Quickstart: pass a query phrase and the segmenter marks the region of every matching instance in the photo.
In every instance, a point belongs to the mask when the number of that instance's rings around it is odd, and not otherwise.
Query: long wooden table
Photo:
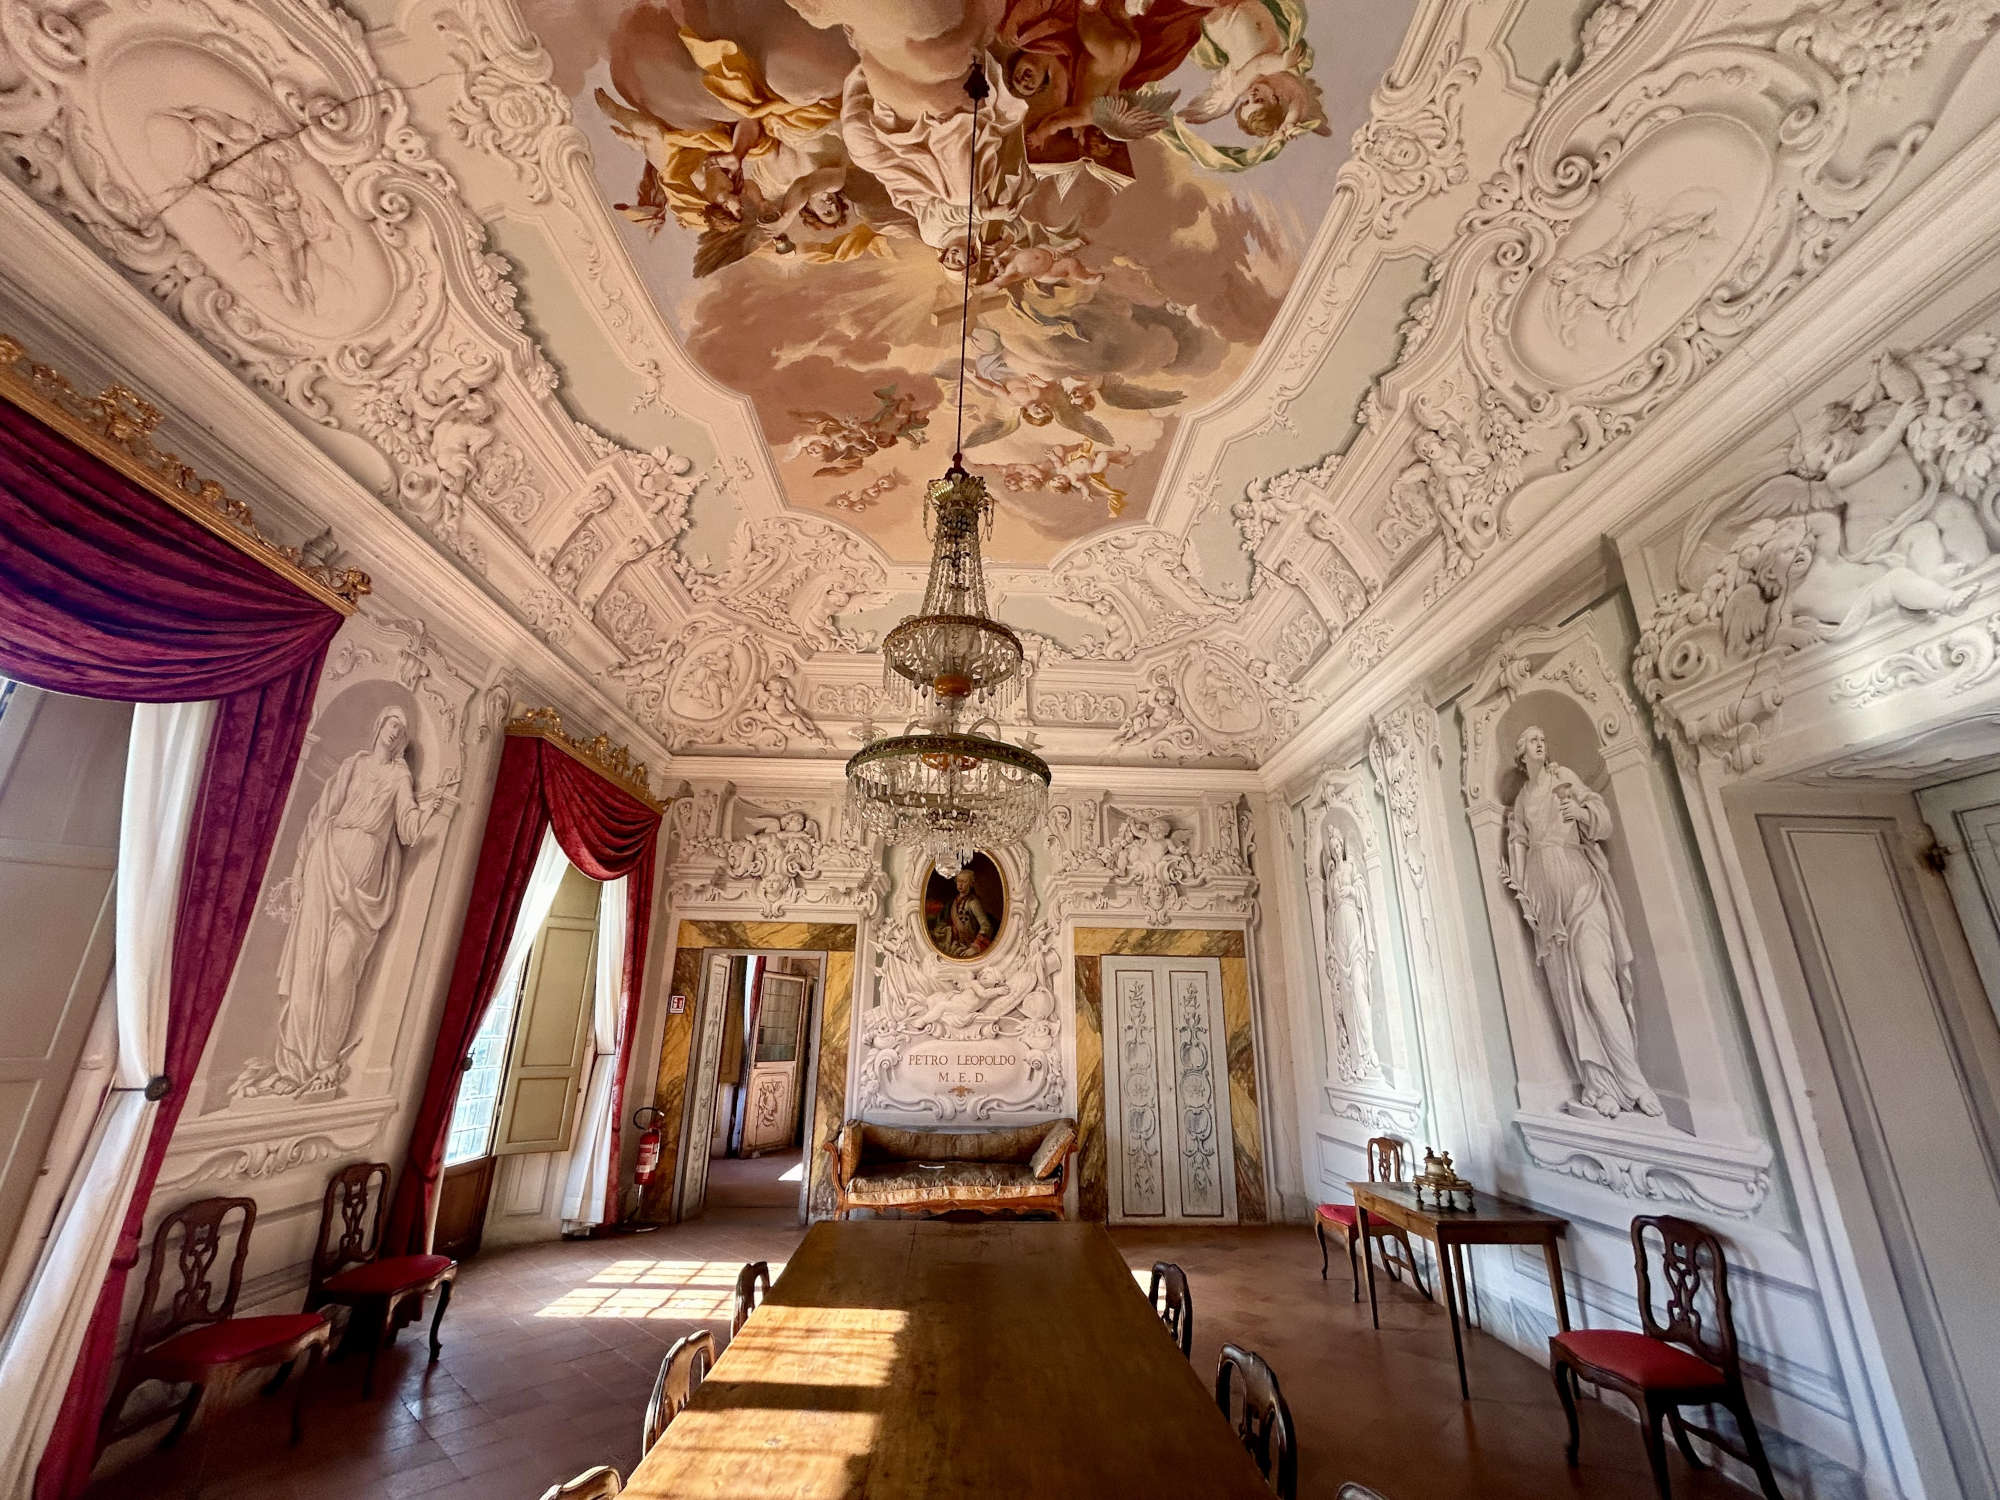
[[[1567,1220],[1480,1191],[1471,1194],[1472,1209],[1445,1210],[1420,1206],[1413,1189],[1400,1183],[1349,1182],[1356,1207],[1372,1321],[1379,1328],[1373,1260],[1367,1253],[1370,1219],[1379,1219],[1430,1240],[1437,1250],[1438,1280],[1449,1314],[1462,1398],[1470,1399],[1464,1356],[1462,1322],[1472,1320],[1467,1300],[1462,1246],[1476,1244],[1538,1244],[1542,1247],[1558,1326],[1565,1333],[1570,1327],[1558,1242],[1567,1230]]]
[[[683,1411],[631,1476],[625,1500],[717,1500],[994,1497],[1144,1495],[1157,1500],[1270,1500],[1261,1478],[1216,1407],[1210,1385],[1193,1370],[1151,1309],[1104,1230],[1093,1223],[865,1221],[818,1223]]]

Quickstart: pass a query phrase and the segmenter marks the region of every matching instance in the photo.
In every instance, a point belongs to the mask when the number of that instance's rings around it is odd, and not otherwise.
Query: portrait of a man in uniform
[[[987,855],[977,854],[953,876],[946,877],[933,868],[926,883],[924,902],[924,925],[931,944],[942,956],[958,960],[976,959],[990,950],[998,938],[1005,919],[1006,890],[1000,872]]]

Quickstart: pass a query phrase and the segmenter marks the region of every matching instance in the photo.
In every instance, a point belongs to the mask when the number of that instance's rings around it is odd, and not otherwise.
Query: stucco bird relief
[[[992,555],[1003,562],[1044,563],[1070,540],[1146,514],[1179,417],[1227,393],[1272,325],[1331,192],[1344,138],[1366,118],[1368,90],[1393,57],[1412,6],[1326,0],[647,0],[579,15],[556,0],[528,0],[525,7],[592,137],[600,185],[625,221],[634,257],[695,362],[753,403],[792,505],[858,526],[900,561],[922,560],[921,486],[959,444],[1001,501]],[[960,281],[970,259],[973,285],[964,432],[955,429]],[[991,93],[975,117],[964,87],[969,58],[985,71]],[[1317,60],[1337,46],[1339,87]]]

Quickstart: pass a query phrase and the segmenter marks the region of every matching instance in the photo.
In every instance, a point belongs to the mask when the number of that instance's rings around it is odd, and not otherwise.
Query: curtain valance
[[[585,874],[601,882],[626,878],[627,908],[623,1022],[612,1087],[604,1218],[615,1223],[624,1064],[640,998],[652,903],[654,859],[662,809],[644,792],[644,771],[600,740],[581,747],[562,733],[559,718],[545,709],[509,726],[430,1069],[389,1218],[388,1242],[401,1253],[420,1253],[429,1247],[432,1211],[463,1062],[505,970],[508,949],[544,833],[552,828],[567,857]]]
[[[0,364],[8,367],[0,411],[0,674],[57,692],[151,703],[216,702],[179,879],[163,1069],[146,1093],[158,1101],[112,1259],[39,1471],[38,1495],[74,1495],[88,1477],[127,1275],[136,1258],[148,1200],[243,941],[294,774],[325,652],[344,616],[338,600],[271,565],[161,499],[160,490],[99,455],[105,440],[79,427],[56,431],[19,395],[18,346],[0,339]],[[143,439],[158,416],[120,393],[143,420],[124,435],[132,451],[152,451]],[[152,454],[157,464],[172,468],[171,455]]]

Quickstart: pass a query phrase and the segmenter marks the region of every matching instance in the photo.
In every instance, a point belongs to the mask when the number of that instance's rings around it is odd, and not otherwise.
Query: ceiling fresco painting
[[[1331,196],[1341,147],[1408,23],[1409,6],[1279,0],[643,0],[620,11],[528,15],[566,64],[579,122],[610,133],[596,153],[598,184],[628,224],[628,248],[697,366],[751,401],[793,507],[843,519],[901,561],[922,560],[921,485],[951,454],[973,118],[964,86],[967,56],[978,56],[993,90],[978,119],[978,200],[963,450],[1001,498],[993,554],[1002,563],[1045,564],[1069,541],[1146,515],[1179,420],[1230,389],[1271,327]]]

